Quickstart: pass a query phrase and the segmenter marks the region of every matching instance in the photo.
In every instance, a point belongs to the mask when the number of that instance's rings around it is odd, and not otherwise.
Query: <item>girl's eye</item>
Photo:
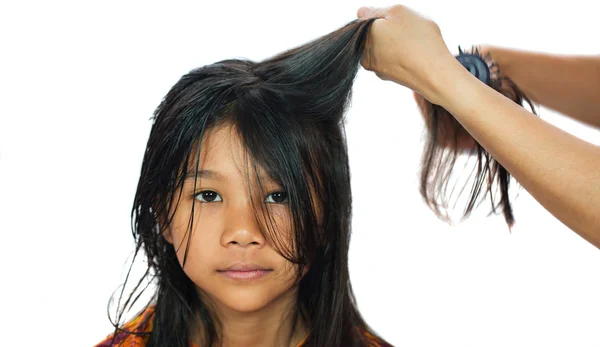
[[[270,203],[283,203],[287,202],[287,193],[285,192],[275,192],[270,194],[269,194],[266,199],[265,202]]]
[[[222,201],[222,199],[219,194],[213,191],[205,190],[207,191],[202,191],[199,193],[195,195],[195,198],[199,200],[201,202],[211,203],[212,202],[218,202]]]

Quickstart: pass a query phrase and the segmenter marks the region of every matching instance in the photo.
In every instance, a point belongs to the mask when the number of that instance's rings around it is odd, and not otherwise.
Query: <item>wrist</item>
[[[452,114],[472,105],[473,99],[481,87],[488,87],[464,67],[457,59],[452,59],[443,70],[441,70],[434,82],[434,93],[430,101],[442,107]]]
[[[446,103],[455,99],[454,93],[456,92],[457,87],[466,79],[474,78],[471,74],[455,57],[450,55],[447,59],[440,61],[438,65],[432,65],[427,80],[428,89],[423,95],[426,99],[435,104],[445,107]]]

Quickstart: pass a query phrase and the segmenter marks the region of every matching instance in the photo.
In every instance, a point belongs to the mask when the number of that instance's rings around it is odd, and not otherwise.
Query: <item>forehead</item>
[[[198,143],[196,142],[190,155],[187,171],[191,173],[195,172],[197,159],[199,159],[198,170],[208,170],[218,174],[214,175],[223,178],[238,176],[248,177],[248,174],[254,175],[258,174],[263,178],[268,178],[264,169],[254,161],[250,154],[244,145],[243,140],[235,127],[229,124],[224,124],[206,130],[202,139],[200,146],[200,157],[197,156],[198,150]]]
[[[200,162],[206,164],[213,164],[224,163],[228,161],[239,163],[245,160],[246,151],[242,143],[242,140],[235,128],[232,125],[227,124],[207,129],[204,134],[200,147]],[[192,156],[194,160],[197,158],[197,151],[198,147],[196,142]]]

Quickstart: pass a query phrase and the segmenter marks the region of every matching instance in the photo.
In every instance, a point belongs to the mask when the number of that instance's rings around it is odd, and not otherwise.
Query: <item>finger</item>
[[[373,9],[368,7],[361,7],[357,12],[357,17],[360,19],[367,19],[369,15],[373,12]]]
[[[359,19],[363,20],[373,18],[384,18],[386,15],[386,10],[388,9],[382,8],[362,7],[357,11],[357,15]]]

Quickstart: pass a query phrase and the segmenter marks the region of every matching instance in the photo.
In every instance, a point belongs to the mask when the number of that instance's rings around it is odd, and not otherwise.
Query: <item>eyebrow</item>
[[[227,181],[227,178],[219,172],[210,170],[202,170],[194,171],[192,170],[187,173],[184,180],[194,180],[197,173],[197,179],[202,179],[222,181]],[[262,182],[266,182],[273,181],[270,177],[265,175],[261,175],[260,178]]]
[[[186,180],[195,179],[196,177],[199,179],[220,180],[225,180],[225,177],[221,174],[215,171],[207,170],[201,170],[197,171],[190,171],[186,174],[185,179]]]

